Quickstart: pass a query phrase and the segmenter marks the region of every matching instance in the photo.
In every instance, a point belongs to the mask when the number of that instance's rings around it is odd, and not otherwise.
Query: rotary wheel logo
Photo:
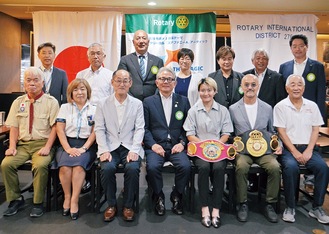
[[[184,29],[188,26],[189,22],[188,18],[185,16],[179,16],[176,20],[176,24],[178,28],[183,29]]]

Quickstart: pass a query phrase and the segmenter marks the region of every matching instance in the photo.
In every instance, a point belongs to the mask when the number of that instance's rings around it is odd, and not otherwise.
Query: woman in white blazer
[[[199,98],[198,86],[198,82],[203,78],[202,74],[194,72],[191,69],[194,59],[194,55],[193,51],[187,48],[183,48],[178,52],[177,57],[177,59],[180,67],[180,71],[176,74],[177,78],[177,84],[175,88],[175,93],[188,97],[190,104],[190,106],[192,106],[196,103]]]

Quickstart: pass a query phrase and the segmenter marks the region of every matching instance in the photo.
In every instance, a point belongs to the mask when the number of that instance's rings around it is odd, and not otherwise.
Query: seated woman
[[[200,99],[189,111],[184,126],[188,140],[191,142],[197,142],[209,139],[215,139],[225,143],[228,139],[231,132],[233,132],[233,127],[228,110],[213,99],[217,91],[217,85],[215,80],[209,77],[201,79],[198,85],[198,90],[200,95]],[[201,224],[209,228],[212,224],[216,229],[221,225],[220,218],[220,211],[224,187],[224,173],[226,166],[226,160],[215,162],[207,162],[197,157],[193,157],[194,164],[198,169],[198,187],[201,205],[202,207],[202,217]],[[209,178],[212,177],[213,187],[213,191],[212,198],[209,192]],[[209,206],[213,207],[211,214],[212,220],[210,217],[210,211]]]
[[[175,89],[175,93],[182,95],[187,97],[191,106],[192,106],[196,103],[199,98],[198,87],[198,82],[200,81],[202,77],[201,73],[192,72],[191,69],[194,59],[194,55],[193,51],[187,48],[183,48],[178,52],[177,57],[178,62],[180,69],[180,71],[176,74],[177,78],[177,83]]]
[[[91,95],[91,88],[86,80],[77,78],[70,83],[67,90],[67,97],[68,103],[62,105],[58,114],[56,128],[58,137],[62,146],[57,149],[56,158],[57,167],[59,167],[59,177],[64,191],[63,216],[71,216],[72,220],[76,220],[79,215],[79,209],[78,204],[80,192],[85,178],[86,170],[90,169],[96,157],[96,151],[94,127],[94,123],[93,119],[96,109],[96,107],[90,104],[89,100]]]

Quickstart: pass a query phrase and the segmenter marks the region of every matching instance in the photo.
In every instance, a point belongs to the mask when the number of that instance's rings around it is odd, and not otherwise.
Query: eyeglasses
[[[89,56],[99,56],[97,57],[102,56],[104,55],[103,52],[99,51],[95,52],[91,52],[90,51]]]
[[[246,83],[245,82],[244,87],[248,88],[249,86],[253,88],[254,88],[258,85],[255,83]]]
[[[119,80],[115,79],[114,82],[119,85],[122,83],[125,85],[126,85],[131,82],[129,81],[131,80],[127,79]]]
[[[175,81],[175,78],[167,77],[159,77],[158,80],[164,83],[166,81],[169,83],[171,83]]]

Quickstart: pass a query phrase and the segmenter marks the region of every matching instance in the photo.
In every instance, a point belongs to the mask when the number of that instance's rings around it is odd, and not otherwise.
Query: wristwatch
[[[183,140],[180,140],[180,142],[185,148],[186,144]]]
[[[81,148],[84,149],[86,152],[88,149],[88,148],[84,146]]]

